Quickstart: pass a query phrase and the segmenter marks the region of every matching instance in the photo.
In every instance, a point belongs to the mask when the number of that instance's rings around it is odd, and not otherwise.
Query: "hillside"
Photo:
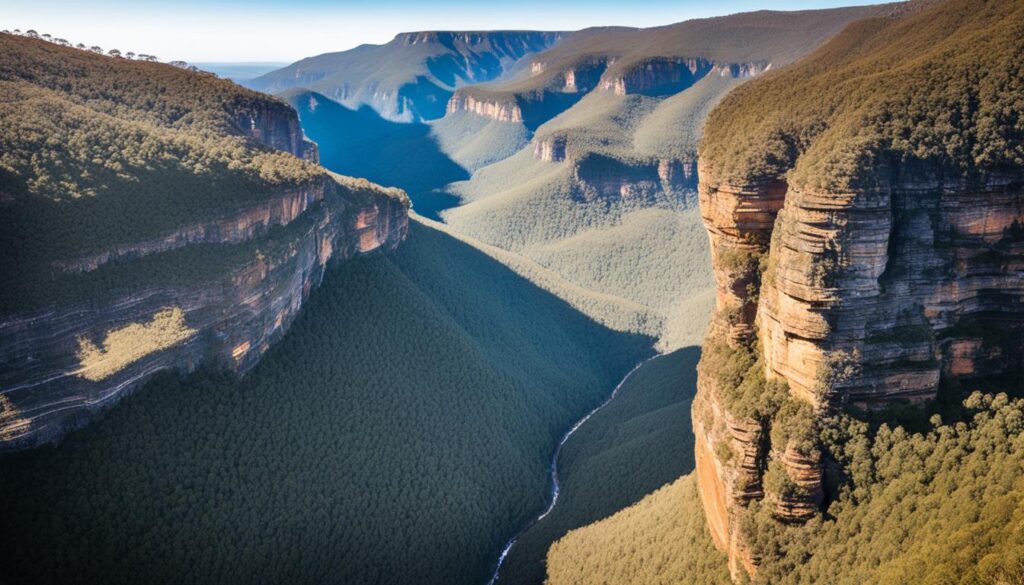
[[[85,421],[87,414],[112,402],[160,369],[192,370],[204,362],[243,372],[284,332],[328,263],[399,244],[406,232],[408,201],[404,193],[336,175],[315,164],[317,147],[304,139],[296,113],[288,104],[214,77],[164,64],[110,57],[21,36],[0,34],[0,227],[5,285],[0,296],[0,385],[4,398],[0,435],[0,449],[51,440]]]
[[[869,434],[858,422],[843,432],[841,423],[833,427],[833,440],[856,437],[841,449],[844,463],[855,469],[851,484],[829,508],[829,519],[791,527],[769,522],[749,536],[759,549],[775,553],[764,556],[755,582],[788,584],[929,583],[1019,583],[1024,565],[1024,506],[1024,462],[1021,457],[1024,435],[1024,401],[1007,399],[1006,395],[974,395],[966,401],[967,423],[946,424],[933,420],[926,431],[915,434],[885,426]],[[568,534],[551,549],[548,560],[548,581],[551,585],[625,582],[646,585],[680,582],[718,584],[730,583],[726,557],[714,549],[701,509],[695,478],[691,475],[605,520]],[[769,513],[764,506],[754,513]]]
[[[547,582],[551,585],[602,585],[606,583],[630,583],[636,585],[669,585],[679,583],[691,583],[695,585],[725,585],[730,583],[725,556],[714,548],[707,526],[699,512],[701,504],[694,477],[691,473],[652,493],[639,502],[601,521],[573,531],[560,540],[549,551],[547,561]]]
[[[432,124],[440,145],[466,160],[486,160],[486,153],[502,153],[490,164],[474,169],[469,180],[451,183],[430,201],[443,201],[441,216],[455,231],[530,258],[580,286],[638,303],[663,317],[663,348],[673,348],[696,342],[702,332],[713,276],[706,270],[707,240],[696,211],[697,147],[705,118],[726,94],[746,81],[803,56],[854,19],[895,11],[894,5],[786,13],[747,13],[647,29],[601,28],[582,31],[530,59],[532,69],[503,84],[472,85],[457,91],[445,118]],[[469,143],[445,140],[457,123],[488,134]],[[531,141],[512,155],[497,136],[515,136],[506,144],[518,144],[524,135]],[[460,95],[497,106],[462,108]]]
[[[634,504],[650,493],[694,469],[692,429],[685,423],[696,388],[695,366],[699,358],[699,348],[689,347],[650,360],[630,375],[621,388],[615,400],[588,420],[564,445],[559,458],[560,495],[558,503],[551,513],[520,536],[501,569],[499,582],[525,585],[544,583],[547,549],[567,532],[599,520]]]
[[[205,371],[185,379],[162,376],[56,448],[44,448],[0,459],[0,500],[18,503],[0,510],[0,567],[5,583],[136,582],[142,573],[153,583],[477,583],[485,581],[502,540],[545,504],[547,465],[558,436],[582,414],[600,402],[627,370],[650,352],[651,338],[609,331],[473,247],[425,224],[413,222],[407,241],[393,253],[352,260],[329,271],[288,332],[243,379]]]
[[[425,31],[398,34],[391,42],[381,45],[362,45],[351,50],[306,58],[281,69],[247,81],[247,86],[269,93],[276,93],[298,87],[316,91],[354,109],[368,105],[387,120],[418,121],[440,118],[453,91],[464,85],[495,80],[515,69],[521,59],[550,47],[562,39],[566,33],[522,31]]]

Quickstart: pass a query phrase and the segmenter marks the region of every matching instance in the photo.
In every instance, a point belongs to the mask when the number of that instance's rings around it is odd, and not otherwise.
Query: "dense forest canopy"
[[[869,429],[867,424],[845,416],[829,420],[821,435],[851,474],[825,516],[802,526],[787,526],[769,519],[770,509],[757,505],[742,529],[762,556],[755,583],[854,585],[868,583],[905,584],[1020,584],[1024,568],[1024,400],[976,392],[963,402],[963,420],[945,422],[935,415],[922,432],[911,433],[902,426],[882,425]],[[549,551],[548,578],[553,585],[618,582],[645,585],[676,583],[730,584],[725,556],[713,549],[692,475],[674,484],[672,497],[663,490],[612,517],[568,534]]]
[[[896,18],[875,18],[855,23],[800,63],[738,88],[710,115],[701,152],[709,168],[722,180],[743,181],[780,177],[790,171],[790,181],[813,188],[845,189],[883,184],[898,167],[958,177],[1005,171],[1018,172],[1024,160],[1024,4],[999,0],[952,0]]]

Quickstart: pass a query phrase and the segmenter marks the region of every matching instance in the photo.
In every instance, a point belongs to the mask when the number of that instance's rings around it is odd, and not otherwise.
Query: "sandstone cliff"
[[[217,78],[163,64],[113,58],[29,38],[0,33],[0,85],[15,98],[0,103],[0,193],[0,235],[5,253],[0,261],[6,279],[0,299],[0,450],[30,446],[55,438],[137,386],[158,370],[190,371],[204,364],[242,372],[251,367],[272,341],[282,335],[330,262],[396,246],[406,236],[409,202],[403,192],[332,174],[317,165],[317,146],[304,138],[295,110],[285,103]]]
[[[700,492],[717,546],[729,553],[732,575],[755,574],[760,553],[747,545],[742,526],[750,502],[763,499],[778,522],[804,522],[819,513],[825,499],[824,479],[831,472],[839,482],[843,471],[832,469],[814,431],[817,418],[830,412],[874,410],[893,403],[934,400],[944,380],[956,385],[998,376],[1020,377],[1024,321],[1024,173],[1018,157],[1020,129],[995,121],[1021,105],[995,106],[1006,98],[986,88],[1020,83],[1020,72],[1006,61],[1023,50],[1011,24],[1022,22],[1020,8],[964,0],[855,25],[796,67],[738,89],[712,114],[701,150],[699,200],[710,239],[718,302],[700,370],[700,393],[693,408]],[[978,106],[952,122],[943,117],[944,104],[960,99]],[[898,57],[924,42],[933,46],[911,67]],[[969,70],[981,77],[963,85],[948,80]],[[972,142],[974,156],[951,146],[965,137]],[[944,153],[929,147],[945,142]],[[980,131],[994,122],[1000,130]]]
[[[456,90],[448,102],[446,113],[465,111],[498,121],[523,123],[528,129],[533,130],[571,107],[591,91],[607,92],[622,96],[631,95],[662,97],[678,94],[709,74],[740,79],[753,77],[771,68],[771,63],[715,63],[706,59],[675,57],[650,57],[623,63],[612,57],[588,57],[566,63],[548,64],[542,60],[531,63],[531,75],[527,78],[496,85],[470,86]]]
[[[187,226],[161,240],[144,242],[84,259],[74,267],[108,279],[105,296],[27,313],[0,316],[0,391],[7,401],[0,436],[0,449],[20,448],[53,440],[136,387],[157,371],[168,369],[187,372],[205,364],[244,373],[283,334],[330,263],[400,244],[408,229],[408,202],[400,192],[389,192],[367,183],[324,176],[320,183],[300,192],[283,194],[282,198],[259,210],[246,210],[208,226]],[[131,260],[147,255],[141,270],[158,271],[168,262],[169,279],[140,282],[131,278]],[[214,264],[209,275],[188,279],[187,270],[196,263]],[[271,217],[279,227],[269,233],[251,228],[266,225]],[[109,274],[101,263],[117,259]]]

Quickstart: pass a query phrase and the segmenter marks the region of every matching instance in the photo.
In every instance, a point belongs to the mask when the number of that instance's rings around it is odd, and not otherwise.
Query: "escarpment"
[[[316,204],[324,200],[330,184],[328,180],[318,180],[301,187],[287,190],[281,195],[242,209],[227,216],[182,226],[160,236],[141,241],[118,243],[106,249],[73,259],[56,261],[53,266],[64,272],[90,272],[109,262],[128,260],[199,244],[235,244],[251,240],[265,233],[274,226],[288,225]]]
[[[504,102],[498,99],[479,98],[465,93],[456,92],[450,99],[447,106],[447,113],[462,111],[468,112],[498,121],[509,122],[523,122],[522,108],[515,102]]]
[[[112,58],[29,38],[0,34],[0,85],[15,98],[0,103],[0,190],[6,198],[0,209],[0,234],[5,252],[0,265],[7,279],[0,301],[0,450],[28,447],[58,438],[162,369],[189,372],[203,365],[244,373],[284,333],[330,263],[399,245],[407,231],[409,202],[403,192],[332,174],[316,165],[316,145],[304,139],[295,110],[282,102],[209,75],[188,72],[168,65]]]
[[[602,76],[600,83],[601,90],[613,92],[617,95],[639,94],[653,96],[674,94],[691,86],[706,75],[713,74],[724,77],[743,78],[752,77],[771,69],[771,63],[715,63],[706,59],[671,57],[657,57],[642,60],[632,64],[618,64]]]
[[[299,158],[316,163],[320,162],[317,144],[305,138],[296,112],[285,104],[266,101],[256,104],[252,107],[243,109],[234,113],[236,123],[246,135],[270,147],[290,153]]]
[[[573,179],[578,188],[578,196],[585,201],[593,201],[597,199],[613,200],[646,199],[652,198],[659,193],[690,192],[696,187],[697,179],[693,162],[673,159],[649,160],[623,160],[595,153],[588,153],[571,161]],[[541,150],[541,160],[545,154],[543,146]],[[553,147],[553,155],[558,153],[557,147]],[[565,146],[561,151],[564,160]]]
[[[918,11],[854,24],[801,64],[738,88],[712,113],[701,148],[698,198],[709,235],[717,292],[716,312],[706,341],[694,414],[701,499],[718,548],[729,552],[732,575],[755,574],[761,552],[750,547],[744,527],[757,500],[776,522],[803,522],[817,515],[827,500],[825,476],[844,481],[814,430],[823,416],[839,411],[857,412],[935,399],[941,390],[999,377],[1021,380],[1024,329],[1024,170],[1021,166],[1021,128],[1008,120],[1019,119],[1021,104],[994,87],[1020,87],[1022,73],[1008,61],[1024,51],[1015,23],[1024,22],[1022,7],[968,0],[953,0]],[[972,104],[959,119],[949,121],[942,112],[955,102]],[[953,81],[968,72],[975,76],[969,84]],[[917,57],[911,66],[902,57],[909,53]]]
[[[280,339],[330,264],[359,255],[396,247],[408,231],[408,201],[399,191],[386,191],[365,182],[340,183],[327,175],[290,209],[299,212],[273,230],[238,242],[230,237],[214,244],[208,239],[189,239],[197,233],[191,227],[165,241],[173,246],[162,250],[148,249],[153,255],[118,257],[119,262],[104,266],[89,266],[93,273],[67,276],[66,286],[88,286],[91,278],[103,282],[103,293],[86,299],[51,304],[40,310],[3,315],[0,319],[0,390],[12,414],[0,430],[0,449],[21,448],[56,439],[161,370],[191,371],[205,365],[243,373],[253,366],[274,341]],[[159,330],[154,325],[172,311],[178,321]],[[113,260],[113,251],[100,257]]]
[[[665,97],[682,92],[707,75],[715,75],[740,79],[753,77],[771,68],[771,63],[729,63],[719,64],[706,59],[674,57],[659,57],[645,58],[628,64],[619,62],[614,57],[588,58],[553,68],[540,61],[532,63],[531,77],[503,85],[466,87],[456,90],[448,102],[446,113],[464,111],[495,120],[506,122],[522,122],[530,129],[534,129],[570,108],[591,91],[606,92],[621,96],[634,95]]]

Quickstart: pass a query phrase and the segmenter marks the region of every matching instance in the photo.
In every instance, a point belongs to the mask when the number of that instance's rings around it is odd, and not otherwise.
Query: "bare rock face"
[[[714,74],[726,77],[742,78],[753,77],[770,69],[771,63],[730,63],[720,64],[704,59],[695,59],[657,57],[642,60],[625,68],[619,67],[612,68],[614,72],[604,75],[600,81],[600,89],[618,95],[640,94],[654,96],[674,94],[684,90],[709,74]]]
[[[717,292],[717,311],[708,337],[735,347],[757,344],[765,379],[785,382],[792,396],[819,411],[844,407],[879,408],[895,400],[921,401],[934,398],[943,375],[964,379],[1019,370],[1024,316],[1024,177],[991,174],[976,180],[952,179],[896,168],[891,182],[881,187],[841,193],[809,189],[774,178],[736,186],[722,181],[701,161],[699,195],[702,214],[709,233]],[[791,445],[764,443],[774,420],[739,420],[720,398],[713,373],[701,370],[694,413],[700,491],[717,546],[729,554],[734,577],[738,567],[753,575],[757,564],[737,527],[750,501],[764,498],[780,522],[803,522],[817,515],[823,500],[823,467],[821,451],[800,452]]]
[[[696,470],[700,495],[713,539],[718,548],[729,553],[730,571],[736,578],[741,571],[754,572],[756,560],[740,535],[739,526],[742,512],[749,503],[764,497],[762,477],[766,464],[767,431],[758,420],[734,416],[725,405],[714,377],[698,368],[698,393],[692,405],[693,428],[695,435]]]
[[[661,193],[679,193],[692,192],[696,185],[696,174],[692,162],[673,159],[651,160],[623,160],[595,153],[588,153],[577,160],[572,160],[574,182],[577,187],[579,199],[587,202],[599,199],[610,200],[648,200]],[[552,161],[557,160],[557,155],[572,151],[570,145],[559,150],[557,139],[552,139],[551,153]],[[546,155],[543,143],[535,145],[535,157],[539,153],[541,160]]]
[[[840,194],[790,188],[778,219],[771,252],[773,272],[763,288],[758,332],[764,343],[767,375],[784,377],[795,394],[812,403],[839,402],[870,409],[896,399],[927,400],[935,396],[942,371],[962,377],[998,374],[1016,366],[1010,357],[1024,321],[1024,278],[1024,241],[1019,232],[1024,220],[1024,200],[1019,177],[991,176],[977,184],[907,177],[882,190]],[[821,380],[842,356],[859,354],[857,370],[828,388],[820,388]],[[1010,334],[1011,339],[1000,339],[997,330]]]
[[[186,226],[165,238],[121,247],[83,260],[69,268],[92,271],[108,260],[129,263],[143,255],[160,262],[161,254],[186,252],[192,244],[258,243],[253,252],[221,274],[203,280],[114,288],[113,297],[0,317],[0,395],[6,397],[0,413],[0,450],[28,447],[56,439],[69,430],[84,423],[89,416],[137,387],[159,370],[191,371],[205,363],[243,373],[285,332],[314,287],[320,283],[327,264],[400,244],[408,230],[408,201],[399,193],[389,193],[369,184],[340,185],[325,174],[318,185],[284,194],[263,206],[208,224]],[[279,226],[273,241],[259,239],[269,225]]]
[[[313,184],[283,192],[278,196],[218,219],[182,226],[160,237],[143,241],[122,243],[96,253],[65,261],[56,262],[55,267],[62,271],[74,273],[90,272],[111,261],[124,261],[173,250],[196,244],[231,244],[252,240],[274,226],[287,225],[325,198],[325,183],[318,182]]]
[[[567,147],[567,142],[564,136],[557,136],[534,141],[534,158],[546,162],[562,162],[566,159]]]
[[[518,104],[501,100],[489,100],[478,98],[463,91],[456,91],[449,100],[447,108],[447,113],[462,111],[468,112],[498,121],[509,122],[523,122],[522,110]]]
[[[264,101],[255,106],[234,113],[235,122],[244,134],[268,146],[288,152],[298,157],[316,163],[320,162],[317,145],[305,138],[295,111],[284,103],[277,104],[269,101]]]
[[[607,67],[607,60],[603,59],[597,59],[592,61],[579,63],[568,69],[563,73],[564,79],[564,84],[561,91],[570,92],[586,93],[597,87],[601,82],[602,76]]]

